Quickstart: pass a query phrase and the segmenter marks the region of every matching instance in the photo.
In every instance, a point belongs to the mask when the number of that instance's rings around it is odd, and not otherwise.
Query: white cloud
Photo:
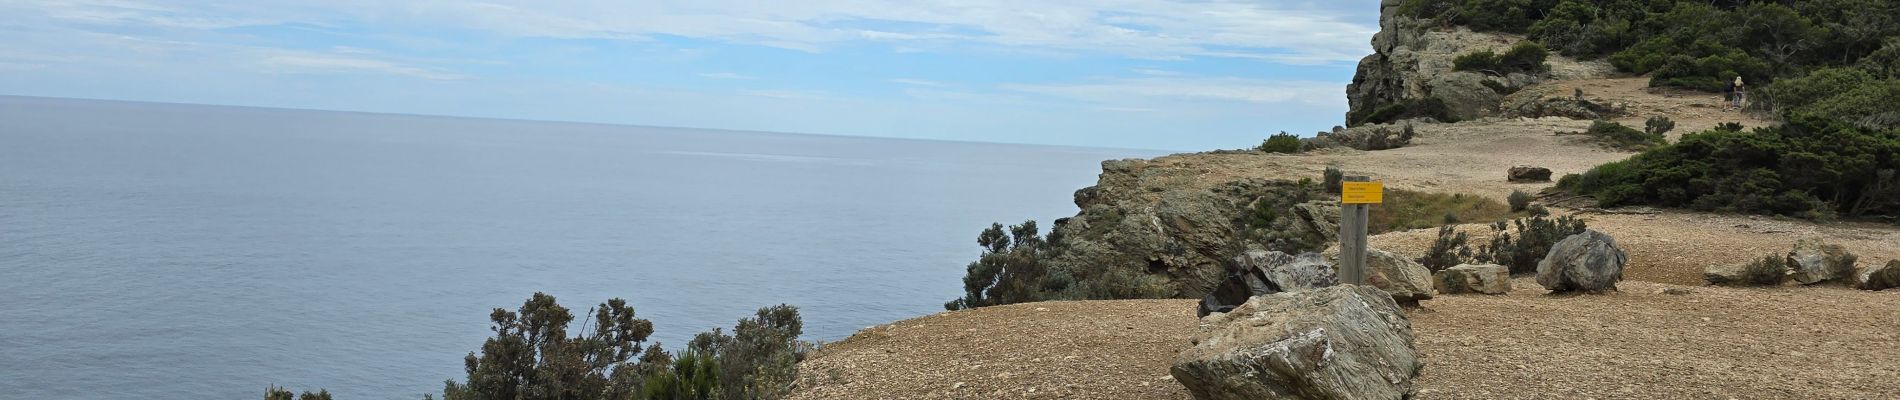
[[[750,80],[757,79],[756,77],[730,72],[711,72],[709,73],[700,73],[699,76],[710,79],[733,80]]]
[[[1343,86],[1335,83],[1304,81],[1276,81],[1223,77],[1141,77],[1104,79],[1081,83],[1035,84],[1003,84],[1004,89],[1091,102],[1110,104],[1121,103],[1190,100],[1259,103],[1289,103],[1328,104],[1343,96]]]
[[[466,78],[460,75],[442,72],[416,67],[397,64],[389,61],[342,54],[330,54],[286,51],[278,54],[267,55],[258,62],[272,72],[289,73],[313,73],[364,72],[388,74],[435,80],[457,80]]]
[[[935,87],[945,87],[950,85],[941,82],[919,79],[900,78],[896,79],[889,79],[888,82],[912,86]]]
[[[299,0],[207,0],[187,6],[137,0],[73,0],[42,2],[0,0],[0,10],[23,9],[68,22],[184,29],[206,29],[291,23],[321,26],[359,24],[399,29],[406,27],[467,29],[514,37],[579,38],[641,40],[660,34],[819,52],[852,42],[871,41],[908,49],[932,48],[925,43],[946,43],[1166,60],[1187,57],[1258,58],[1273,62],[1303,64],[1353,61],[1366,52],[1366,38],[1378,28],[1370,23],[1377,7],[1373,1],[1264,3],[1252,1],[1132,0],[939,0],[917,1],[821,0],[790,2],[764,2],[729,0],[667,1],[585,0],[554,2],[519,0],[464,1],[450,0],[338,0],[316,3]]]

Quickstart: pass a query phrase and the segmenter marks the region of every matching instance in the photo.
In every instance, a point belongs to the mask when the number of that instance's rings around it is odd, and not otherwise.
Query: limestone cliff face
[[[1427,20],[1421,20],[1400,14],[1398,9],[1403,0],[1384,0],[1381,5],[1380,31],[1372,39],[1374,53],[1362,59],[1347,90],[1351,111],[1360,112],[1407,100],[1419,100],[1434,97],[1444,100],[1456,118],[1469,119],[1495,115],[1499,104],[1509,91],[1496,88],[1510,89],[1523,87],[1540,81],[1543,77],[1519,73],[1495,76],[1474,72],[1453,72],[1453,60],[1460,55],[1482,50],[1501,52],[1524,39],[1518,36],[1476,32],[1463,27],[1442,28]]]
[[[1150,160],[1106,160],[1097,185],[1076,191],[1075,203],[1081,210],[1076,216],[1057,220],[1051,237],[1056,249],[1043,255],[1056,267],[1089,276],[1112,273],[1161,276],[1178,297],[1203,296],[1223,279],[1227,262],[1248,249],[1289,249],[1332,241],[1336,235],[1338,211],[1332,200],[1299,203],[1290,193],[1298,193],[1299,182],[1248,177],[1231,180],[1206,180],[1206,169],[1177,165],[1174,156]],[[1257,201],[1273,205],[1276,224],[1270,229],[1261,229],[1254,208]]]

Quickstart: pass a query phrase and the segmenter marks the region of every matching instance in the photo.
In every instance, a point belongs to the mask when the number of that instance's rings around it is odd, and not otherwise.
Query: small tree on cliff
[[[570,337],[566,328],[575,317],[551,295],[536,293],[515,312],[497,308],[491,314],[495,336],[485,341],[480,354],[470,353],[465,359],[467,383],[445,382],[444,400],[538,399],[631,399],[641,394],[642,370],[631,360],[642,351],[641,345],[654,331],[649,320],[635,318],[635,310],[622,299],[612,299],[593,310],[593,317],[591,331]]]
[[[946,309],[954,310],[1039,300],[1039,291],[1058,291],[1065,288],[1046,288],[1047,283],[1059,280],[1044,281],[1048,271],[1039,258],[1039,253],[1047,246],[1047,242],[1039,236],[1036,221],[1030,220],[1019,225],[1009,226],[1007,234],[1002,224],[995,224],[978,234],[977,243],[986,250],[978,261],[969,264],[964,278],[965,296],[945,304]]]

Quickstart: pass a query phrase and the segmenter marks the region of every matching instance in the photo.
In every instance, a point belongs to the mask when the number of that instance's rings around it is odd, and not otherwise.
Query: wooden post
[[[1373,187],[1374,194],[1369,202],[1364,197],[1363,187],[1345,183],[1349,188],[1342,188],[1342,198],[1339,241],[1340,249],[1338,264],[1341,283],[1345,284],[1366,285],[1368,273],[1366,261],[1369,214],[1369,206],[1382,200],[1382,187]],[[1368,182],[1369,178],[1365,176],[1349,176],[1342,179],[1347,182]]]

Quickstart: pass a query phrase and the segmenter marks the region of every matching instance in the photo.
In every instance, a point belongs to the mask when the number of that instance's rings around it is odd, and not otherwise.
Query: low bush
[[[1892,129],[1881,131],[1868,130],[1846,121],[1829,121],[1799,116],[1785,125],[1744,131],[1733,125],[1685,135],[1678,143],[1653,149],[1625,160],[1597,166],[1563,187],[1575,193],[1592,196],[1603,207],[1637,204],[1689,208],[1705,211],[1776,214],[1813,219],[1826,219],[1836,215],[1861,216],[1890,216],[1900,209],[1900,180],[1895,176],[1900,164],[1900,132]]]
[[[1575,234],[1581,233],[1588,227],[1585,222],[1568,215],[1554,218],[1538,215],[1507,222],[1501,221],[1493,224],[1494,234],[1490,243],[1480,248],[1476,257],[1478,260],[1507,266],[1513,274],[1534,273],[1538,263],[1549,253],[1550,249],[1556,242]]]
[[[1342,170],[1333,166],[1327,166],[1323,172],[1323,185],[1325,193],[1338,194],[1342,191],[1344,174]]]
[[[1468,236],[1462,232],[1458,232],[1451,226],[1439,227],[1437,237],[1425,255],[1415,260],[1434,272],[1462,264],[1473,257],[1472,251],[1468,244]]]
[[[1617,149],[1634,151],[1646,149],[1667,143],[1664,135],[1647,133],[1614,122],[1598,120],[1594,122],[1583,134],[1591,137],[1606,145]]]
[[[1676,122],[1665,116],[1654,116],[1646,120],[1645,125],[1644,133],[1651,135],[1653,137],[1663,137],[1667,132],[1672,131],[1676,126]]]
[[[1548,52],[1545,47],[1535,42],[1520,42],[1501,55],[1486,49],[1462,55],[1454,59],[1454,70],[1461,71],[1484,72],[1495,75],[1503,75],[1513,73],[1539,73],[1547,71],[1549,67],[1546,63]]]
[[[278,387],[272,385],[267,388],[264,400],[331,400],[332,397],[326,389],[315,392],[304,391],[301,395],[295,395],[290,389]]]
[[[1450,220],[1459,222],[1472,221],[1493,221],[1511,218],[1516,215],[1507,205],[1484,196],[1422,192],[1402,189],[1386,189],[1383,203],[1371,207],[1369,214],[1369,231],[1374,234],[1386,232],[1437,227],[1451,222],[1444,222]]]
[[[1395,129],[1387,126],[1371,127],[1362,127],[1334,132],[1323,132],[1304,140],[1306,149],[1326,148],[1336,146],[1341,146],[1366,151],[1373,151],[1393,149],[1408,146],[1416,133],[1414,126],[1409,123]]]
[[[1431,98],[1407,100],[1374,108],[1356,110],[1348,115],[1348,125],[1353,127],[1369,124],[1379,124],[1417,118],[1431,118],[1441,122],[1459,122],[1458,118],[1454,117],[1450,109],[1442,99],[1431,97]]]
[[[1760,258],[1743,265],[1740,278],[1737,284],[1748,285],[1761,285],[1770,286],[1779,285],[1787,279],[1788,266],[1786,256],[1779,254],[1767,254]]]
[[[1530,194],[1519,190],[1513,190],[1511,194],[1508,196],[1507,201],[1510,207],[1510,211],[1515,212],[1521,212],[1526,210],[1535,197]]]
[[[1270,153],[1299,153],[1302,149],[1302,143],[1299,138],[1291,134],[1284,132],[1280,132],[1263,141],[1263,143],[1254,149],[1258,151]]]

